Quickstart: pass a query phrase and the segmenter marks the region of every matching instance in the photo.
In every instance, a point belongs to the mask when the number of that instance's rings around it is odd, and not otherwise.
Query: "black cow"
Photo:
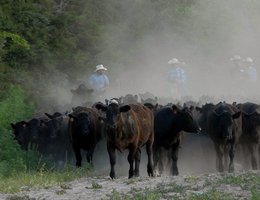
[[[70,157],[72,153],[72,149],[70,143],[68,129],[69,116],[57,112],[52,115],[51,115],[47,113],[44,114],[50,118],[50,120],[42,123],[46,126],[45,130],[46,140],[46,147],[50,155],[51,153],[54,157],[55,161],[62,162],[69,161],[66,159],[70,158]]]
[[[179,175],[177,164],[178,157],[178,153],[182,132],[182,131],[199,133],[200,129],[196,122],[194,121],[191,110],[188,108],[179,109],[175,104],[171,107],[165,107],[157,111],[155,115],[154,122],[154,132],[155,136],[153,148],[154,168],[155,169],[160,161],[159,171],[161,174],[163,170],[162,161],[163,156],[162,153],[162,148],[166,149],[169,153],[168,154],[171,158],[173,162],[172,165],[172,172],[171,170],[172,175]]]
[[[197,120],[199,125],[201,128],[201,132],[204,133],[208,133],[207,129],[208,123],[208,119],[209,115],[212,111],[214,108],[214,104],[210,103],[208,103],[206,104],[201,107],[198,107],[197,105],[196,110],[200,113],[197,116]]]
[[[76,158],[76,166],[79,167],[81,166],[82,157],[81,156],[81,149],[87,151],[87,159],[88,163],[92,164],[93,153],[97,143],[101,140],[102,136],[102,129],[101,127],[102,125],[99,119],[99,115],[96,109],[92,108],[84,108],[82,107],[78,109],[73,109],[75,110],[73,113],[69,114],[70,119],[69,122],[69,132],[70,138],[74,151]]]
[[[23,150],[28,150],[28,148],[30,140],[30,135],[28,134],[28,130],[27,125],[29,124],[25,121],[21,121],[16,123],[11,123],[11,127],[13,128],[13,131],[15,138]]]
[[[45,149],[47,133],[46,135],[46,128],[43,124],[43,122],[49,121],[45,118],[34,118],[30,120],[26,122],[26,121],[19,122],[15,124],[11,124],[14,130],[15,138],[16,138],[23,149],[28,150],[28,148],[34,148],[40,152],[40,153],[44,153],[46,149],[46,147]]]
[[[235,148],[241,134],[242,129],[241,116],[240,118],[241,113],[238,109],[233,106],[229,104],[220,102],[219,104],[215,105],[209,114],[208,119],[207,131],[208,131],[210,137],[214,143],[217,158],[216,161],[217,170],[222,173],[224,170],[223,157],[225,160],[225,166],[227,164],[228,153],[230,160],[228,168],[229,172],[234,172],[234,164]]]
[[[251,158],[251,164],[253,169],[255,170],[259,168],[257,161],[259,159],[260,151],[259,153],[260,135],[260,105],[248,102],[243,104],[238,105],[242,112],[242,134],[239,141],[242,146],[244,151],[249,150],[249,151]]]

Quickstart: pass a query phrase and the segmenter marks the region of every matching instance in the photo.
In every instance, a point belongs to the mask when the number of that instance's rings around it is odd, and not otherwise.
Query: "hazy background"
[[[55,78],[65,86],[54,83],[47,92],[58,94],[58,103],[69,102],[71,93],[66,89],[75,87],[79,81],[86,81],[95,68],[95,64],[102,64],[108,67],[108,76],[111,82],[111,86],[108,97],[117,97],[128,93],[136,94],[148,91],[159,97],[165,97],[170,96],[169,92],[170,86],[167,82],[166,74],[169,69],[168,60],[175,57],[186,63],[185,69],[188,75],[188,81],[189,95],[196,99],[203,95],[214,96],[220,100],[236,101],[243,100],[239,97],[241,85],[231,86],[236,79],[233,75],[233,66],[229,59],[234,55],[240,55],[244,58],[248,56],[253,58],[254,66],[258,69],[260,47],[259,43],[260,23],[260,3],[256,1],[241,0],[215,1],[206,0],[184,1],[114,1],[110,0],[104,3],[100,13],[116,12],[108,22],[103,24],[98,44],[100,49],[92,65],[86,64],[86,68],[77,69],[77,66],[70,66],[76,70],[74,80],[76,84],[72,85],[70,80],[66,85],[66,75],[59,73],[55,74]],[[248,98],[257,102],[257,91],[252,92]]]

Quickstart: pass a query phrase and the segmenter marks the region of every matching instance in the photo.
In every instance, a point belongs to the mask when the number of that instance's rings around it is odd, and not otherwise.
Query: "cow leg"
[[[228,162],[228,156],[230,153],[231,145],[225,145],[223,146],[224,156],[224,171],[229,169]]]
[[[258,143],[258,148],[257,146],[258,152],[258,165],[260,168],[260,145]]]
[[[171,154],[173,163],[172,164],[172,175],[177,175],[179,174],[177,165],[178,157],[179,145],[180,141],[179,141],[172,146],[172,150]]]
[[[222,145],[215,143],[216,157],[216,167],[219,172],[224,172],[223,158],[224,154],[224,149],[223,145]]]
[[[233,144],[230,145],[229,153],[230,161],[229,166],[229,170],[230,174],[232,172],[234,172],[234,161],[235,149],[235,145]]]
[[[163,164],[165,160],[164,161],[165,157],[165,152],[163,148],[161,147],[158,152],[159,152],[159,165],[158,166],[159,174],[162,174],[164,170],[164,164]]]
[[[87,151],[87,157],[86,155],[87,159],[87,162],[91,164],[92,166],[93,162],[93,159],[94,147],[93,147]]]
[[[253,170],[257,170],[258,166],[257,161],[257,157],[258,149],[257,151],[258,145],[254,143],[252,143],[248,145],[248,149],[251,155],[251,160],[252,168]]]
[[[153,147],[153,171],[156,172],[157,171],[157,167],[159,159],[159,151],[157,150],[159,150],[158,146],[154,144]]]
[[[134,175],[134,161],[136,152],[136,148],[132,146],[129,148],[128,161],[130,166],[129,173],[129,177],[127,178],[132,178]]]
[[[114,169],[116,162],[116,160],[115,147],[111,146],[112,145],[107,144],[107,148],[110,160],[111,169],[110,172],[110,176],[113,180],[115,177],[115,169]]]
[[[146,150],[148,158],[147,169],[148,176],[154,176],[153,172],[152,161],[151,154],[152,156],[152,144],[149,140],[146,144]]]
[[[135,155],[135,168],[134,175],[137,177],[139,177],[139,168],[141,156],[141,150],[142,149],[138,148]]]
[[[80,148],[76,147],[73,147],[76,159],[76,165],[77,167],[81,167],[81,163],[82,159],[81,155]]]

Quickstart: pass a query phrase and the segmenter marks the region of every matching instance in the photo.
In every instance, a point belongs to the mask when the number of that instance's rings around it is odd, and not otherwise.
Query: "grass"
[[[229,194],[219,191],[215,189],[212,189],[204,193],[198,194],[190,194],[192,195],[187,198],[190,200],[232,200],[235,198],[230,194]]]
[[[250,193],[260,193],[260,175],[259,173],[249,172],[248,173],[237,175],[229,175],[223,178],[218,180],[216,183],[219,184],[224,184],[235,185],[239,186],[244,190],[248,190],[252,192]]]
[[[143,191],[138,193],[130,194],[121,194],[115,190],[114,189],[109,198],[109,200],[158,200],[160,199],[162,195],[153,191],[150,191],[146,189]]]
[[[16,193],[20,191],[21,187],[24,188],[29,189],[27,188],[33,187],[48,188],[59,184],[62,189],[70,188],[63,183],[69,181],[76,179],[88,176],[90,172],[90,168],[88,167],[77,168],[73,167],[67,167],[66,169],[58,171],[46,171],[22,173],[18,173],[10,177],[5,178],[1,179],[0,186],[0,192],[3,193]]]
[[[86,189],[101,189],[102,187],[103,186],[99,184],[94,181],[92,183],[92,187],[86,187]]]

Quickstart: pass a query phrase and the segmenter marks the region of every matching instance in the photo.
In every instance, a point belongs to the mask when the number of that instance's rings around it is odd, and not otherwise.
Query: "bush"
[[[0,101],[0,178],[3,177],[8,176],[14,172],[18,172],[25,171],[31,164],[28,163],[28,157],[32,157],[33,152],[28,152],[26,153],[21,150],[19,145],[14,139],[10,124],[10,123],[14,123],[18,121],[27,119],[32,116],[34,108],[33,104],[29,102],[25,102],[26,96],[23,90],[18,86],[14,86],[12,85],[0,95],[2,98]],[[29,160],[34,160],[33,158]]]

